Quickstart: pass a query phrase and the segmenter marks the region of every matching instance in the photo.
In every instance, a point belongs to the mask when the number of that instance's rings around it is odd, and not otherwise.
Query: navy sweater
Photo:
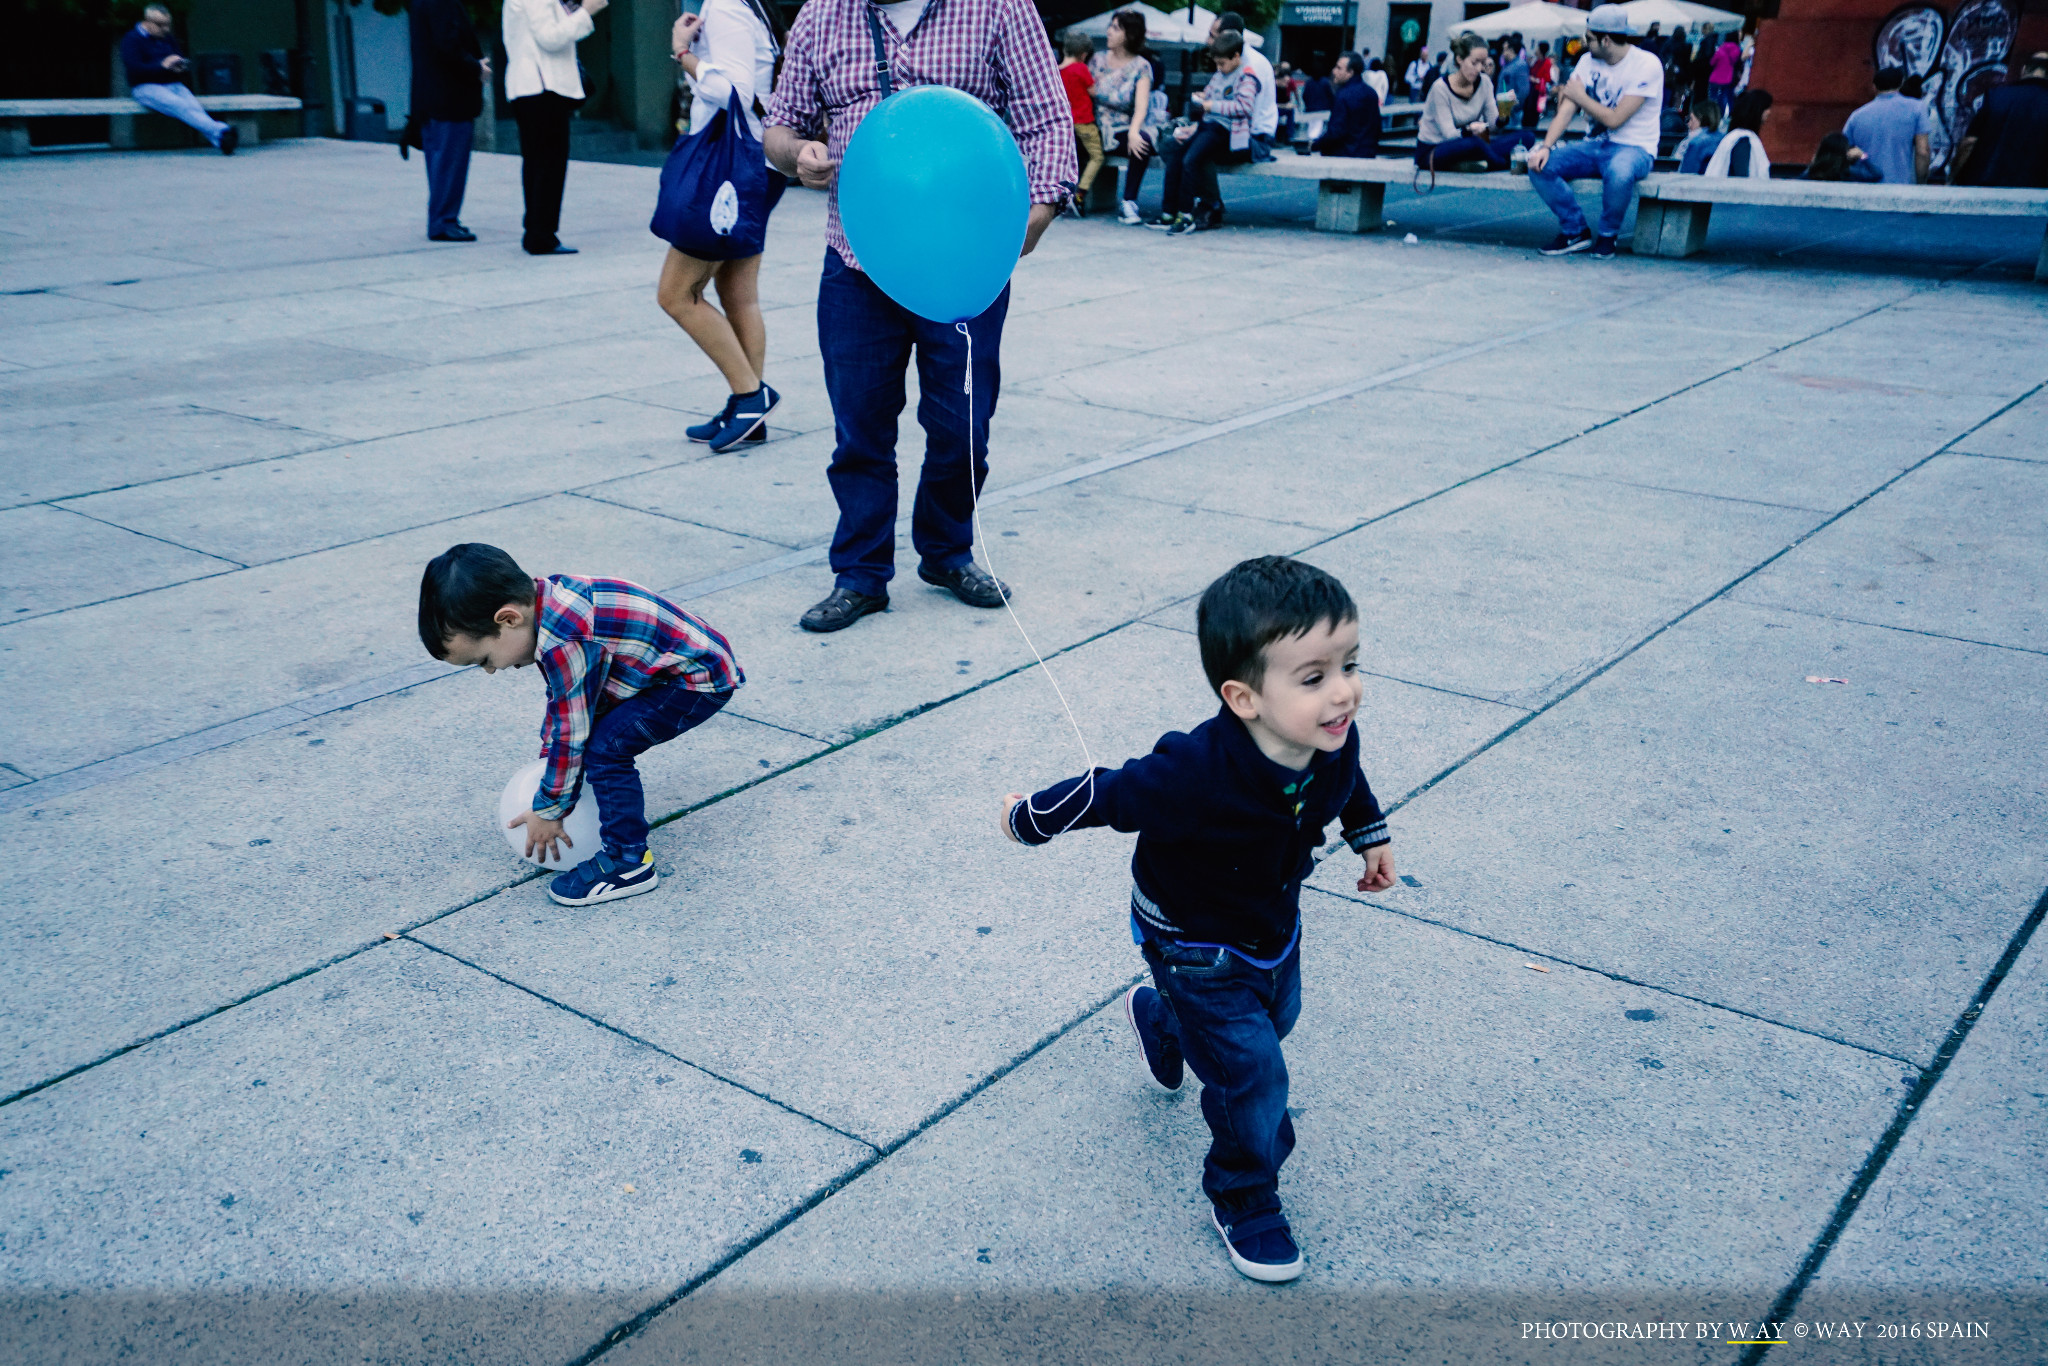
[[[1086,775],[1062,781],[1011,807],[1010,829],[1025,844],[1040,845],[1067,828],[1105,827],[1139,835],[1131,864],[1137,892],[1132,906],[1153,937],[1242,946],[1259,957],[1277,956],[1296,931],[1300,883],[1310,872],[1327,823],[1341,815],[1344,839],[1357,852],[1389,841],[1385,821],[1360,766],[1356,724],[1339,752],[1318,754],[1307,769],[1296,773],[1264,756],[1241,721],[1225,708],[1191,732],[1165,734],[1150,753],[1113,770],[1096,768],[1091,802]]]
[[[179,82],[183,80],[183,73],[164,68],[161,63],[165,57],[184,55],[178,43],[171,37],[157,38],[147,32],[138,24],[124,35],[120,44],[120,52],[131,88],[140,84]]]

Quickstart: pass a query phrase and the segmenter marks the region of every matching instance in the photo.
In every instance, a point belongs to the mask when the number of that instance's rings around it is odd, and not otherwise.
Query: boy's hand
[[[1020,843],[1015,834],[1011,822],[1010,814],[1013,807],[1019,802],[1026,799],[1023,793],[1011,793],[1005,795],[1000,819],[1000,827],[1006,839]]]
[[[1363,892],[1371,892],[1383,890],[1391,886],[1396,880],[1394,859],[1391,844],[1382,844],[1364,850],[1365,874],[1357,881],[1357,889]]]
[[[564,832],[563,821],[543,817],[529,810],[508,821],[507,829],[526,827],[526,857],[534,858],[536,849],[547,851],[541,856],[548,861],[557,861],[562,857],[555,848],[557,840],[563,848],[573,848],[573,842]]]

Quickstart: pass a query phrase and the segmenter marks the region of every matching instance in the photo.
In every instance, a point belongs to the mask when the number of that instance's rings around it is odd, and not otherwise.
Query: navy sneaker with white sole
[[[660,880],[649,852],[634,862],[604,851],[576,867],[555,877],[547,888],[549,897],[562,906],[586,906],[637,895],[653,890]]]
[[[738,396],[721,429],[709,439],[709,445],[712,453],[721,453],[747,440],[764,429],[767,416],[779,404],[780,394],[765,383],[754,394]]]
[[[730,393],[720,411],[705,422],[686,426],[686,435],[691,442],[704,443],[711,441],[728,421],[742,396]]]
[[[1155,988],[1140,984],[1133,986],[1124,998],[1125,1014],[1140,1047],[1147,1077],[1152,1086],[1163,1092],[1177,1092],[1184,1082],[1184,1060],[1177,1042],[1158,1031],[1157,1023],[1162,1004]]]
[[[1233,1266],[1246,1277],[1266,1283],[1283,1283],[1299,1278],[1306,1266],[1284,1215],[1276,1209],[1226,1223],[1218,1210],[1212,1209],[1212,1218],[1219,1233],[1223,1238]]]

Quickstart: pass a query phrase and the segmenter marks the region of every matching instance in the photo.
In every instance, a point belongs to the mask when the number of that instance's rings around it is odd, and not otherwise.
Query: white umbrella
[[[1566,6],[1535,0],[1450,26],[1447,32],[1453,36],[1469,32],[1490,40],[1518,32],[1530,43],[1583,36],[1588,12]]]
[[[1183,8],[1167,13],[1142,2],[1123,6],[1068,25],[1061,32],[1078,32],[1106,42],[1109,20],[1121,9],[1136,10],[1145,20],[1147,45],[1202,47],[1206,45],[1215,14],[1207,10],[1195,7],[1193,23],[1188,19],[1189,9]],[[1256,48],[1264,46],[1259,34],[1246,33],[1247,44]]]
[[[1685,0],[1629,0],[1620,7],[1629,14],[1635,34],[1645,34],[1651,22],[1659,23],[1661,34],[1668,36],[1679,26],[1687,27],[1690,36],[1696,36],[1705,27],[1721,28],[1740,27],[1744,22],[1744,15]]]

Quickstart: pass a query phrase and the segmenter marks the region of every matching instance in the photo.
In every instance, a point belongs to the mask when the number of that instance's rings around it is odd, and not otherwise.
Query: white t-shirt
[[[1617,144],[1640,147],[1654,157],[1658,151],[1663,85],[1663,67],[1658,57],[1631,43],[1621,61],[1610,65],[1589,53],[1580,57],[1572,76],[1602,106],[1613,110],[1628,96],[1641,95],[1644,101],[1632,116],[1616,129],[1595,132],[1594,136],[1604,136]]]
[[[1254,74],[1259,83],[1259,90],[1253,101],[1250,117],[1250,133],[1269,136],[1276,133],[1278,125],[1277,98],[1274,69],[1270,61],[1247,43],[1243,50],[1244,66]]]
[[[899,35],[907,38],[927,7],[930,0],[894,0],[888,3],[878,3],[877,7],[886,14]]]

